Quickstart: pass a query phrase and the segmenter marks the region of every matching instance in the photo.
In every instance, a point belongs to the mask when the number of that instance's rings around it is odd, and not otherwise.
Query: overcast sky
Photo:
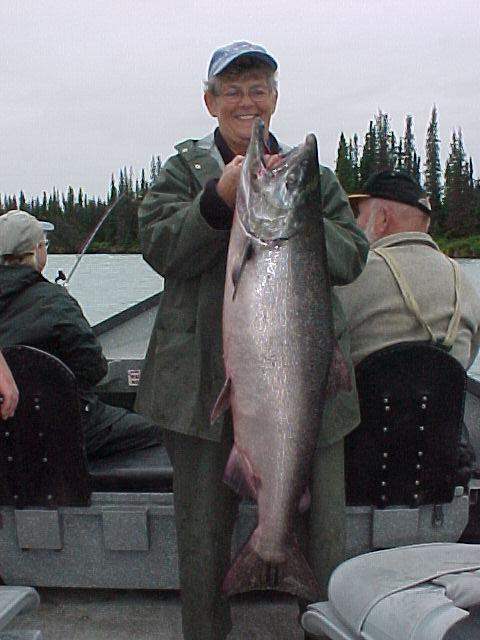
[[[398,136],[403,133],[406,114],[412,114],[418,153],[424,158],[424,140],[433,104],[437,105],[443,162],[447,156],[453,128],[462,127],[466,152],[473,157],[476,177],[480,170],[480,0],[270,0],[238,2],[211,0],[0,0],[0,193],[14,194],[22,188],[29,197],[55,188],[82,187],[88,195],[105,197],[112,172],[117,176],[121,166],[133,167],[134,176],[149,165],[152,154],[166,158],[173,153],[173,145],[188,137],[203,137],[215,124],[203,105],[202,88],[210,55],[216,47],[241,38],[264,45],[279,62],[279,100],[271,129],[287,144],[298,144],[310,130],[317,134],[322,164],[334,167],[340,131],[348,138],[357,132],[362,143],[369,121],[379,109],[390,115],[392,127]]]

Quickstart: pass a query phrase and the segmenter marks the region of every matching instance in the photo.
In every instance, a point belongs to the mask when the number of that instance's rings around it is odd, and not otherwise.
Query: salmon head
[[[237,214],[247,234],[268,244],[289,239],[299,233],[314,216],[318,216],[320,208],[320,180],[317,143],[315,135],[309,134],[303,143],[289,151],[274,168],[266,169],[265,161],[264,126],[258,117],[254,124],[248,150],[242,166],[242,172],[237,199]]]

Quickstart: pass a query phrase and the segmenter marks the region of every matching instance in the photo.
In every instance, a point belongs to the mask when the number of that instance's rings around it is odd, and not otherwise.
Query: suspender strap
[[[460,302],[461,296],[461,288],[460,269],[458,263],[449,258],[453,268],[454,274],[455,302],[454,312],[450,320],[445,338],[444,339],[443,344],[450,348],[457,338],[461,314]]]
[[[426,321],[422,318],[419,307],[408,283],[392,253],[385,248],[377,248],[372,250],[383,259],[391,271],[393,276],[396,281],[406,305],[409,310],[415,317],[420,324],[430,336],[432,342],[440,344],[448,349],[452,346],[457,336],[460,319],[460,278],[458,265],[455,261],[448,258],[453,268],[454,279],[455,301],[454,311],[449,323],[446,334],[443,340],[437,340],[431,328]]]

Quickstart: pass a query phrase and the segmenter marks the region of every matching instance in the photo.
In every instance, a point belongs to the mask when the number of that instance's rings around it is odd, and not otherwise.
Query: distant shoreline
[[[480,258],[480,235],[465,236],[467,237],[458,238],[434,237],[441,250],[452,258],[471,258],[476,259]]]
[[[480,259],[480,235],[473,235],[460,238],[450,238],[433,236],[434,241],[438,244],[441,250],[449,256],[453,258],[461,258]],[[140,250],[136,248],[123,248],[119,246],[108,248],[104,246],[103,247],[90,249],[87,254],[110,254],[114,255],[121,254],[141,254]],[[69,253],[62,252],[63,255],[77,255],[75,252]],[[49,253],[55,255],[51,250]]]

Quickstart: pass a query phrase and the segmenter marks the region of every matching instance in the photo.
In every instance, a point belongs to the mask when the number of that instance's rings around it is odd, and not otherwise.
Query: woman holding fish
[[[276,526],[258,527],[249,544],[257,550],[256,563],[229,573],[231,540],[240,497],[222,480],[231,453],[229,482],[242,494],[254,496],[267,484],[266,474],[283,472],[282,462],[267,465],[265,470],[252,469],[248,452],[238,447],[241,440],[235,423],[235,448],[232,416],[256,415],[258,408],[255,399],[249,408],[235,409],[235,376],[226,379],[222,340],[222,313],[224,296],[241,304],[247,290],[263,291],[262,281],[251,279],[252,268],[264,247],[269,257],[280,247],[290,247],[289,234],[298,235],[298,208],[306,211],[313,237],[324,230],[329,286],[352,282],[362,270],[368,249],[367,241],[356,226],[347,199],[334,174],[322,166],[319,170],[314,136],[292,153],[270,133],[270,121],[277,104],[276,60],[261,46],[238,41],[213,52],[203,99],[210,114],[217,119],[218,127],[202,140],[187,140],[176,145],[177,154],[164,163],[159,177],[145,197],[139,211],[140,234],[144,259],[165,278],[165,288],[150,342],[137,398],[137,409],[165,427],[165,442],[174,470],[174,493],[182,605],[183,632],[185,640],[224,640],[232,628],[227,593],[268,588],[287,590],[304,599],[323,595],[332,569],[344,559],[344,512],[343,437],[359,423],[358,406],[343,313],[333,293],[326,318],[333,317],[328,365],[332,361],[328,395],[308,447],[276,451],[277,462],[286,450],[298,467],[299,451],[315,451],[305,462],[307,487],[299,485],[291,498],[300,502],[293,511],[308,507],[308,585],[304,557],[295,549],[292,573],[282,582],[283,551],[298,546],[289,514],[284,518],[285,534],[272,556],[268,541],[278,533]],[[261,237],[255,244],[253,230],[246,233],[237,258],[226,261],[238,192],[258,195],[260,205],[253,217],[260,219]],[[283,200],[293,203],[285,224],[278,224],[280,236],[269,235],[271,202],[280,202],[279,209],[285,209]],[[244,343],[246,354],[265,327],[275,339],[270,321],[254,325],[258,332]],[[263,355],[246,375],[255,376],[251,388],[260,380],[258,368],[269,360]],[[291,395],[275,388],[280,378],[272,378],[272,387],[286,408]],[[291,337],[303,334],[304,323],[285,332],[287,348]],[[304,314],[286,304],[289,321]],[[299,442],[298,431],[284,442]],[[287,254],[287,263],[296,263],[296,254]],[[276,443],[282,434],[276,421]],[[253,152],[245,159],[251,138]],[[262,202],[270,210],[262,214]],[[265,320],[271,311],[264,306]],[[304,390],[306,374],[300,385]]]

